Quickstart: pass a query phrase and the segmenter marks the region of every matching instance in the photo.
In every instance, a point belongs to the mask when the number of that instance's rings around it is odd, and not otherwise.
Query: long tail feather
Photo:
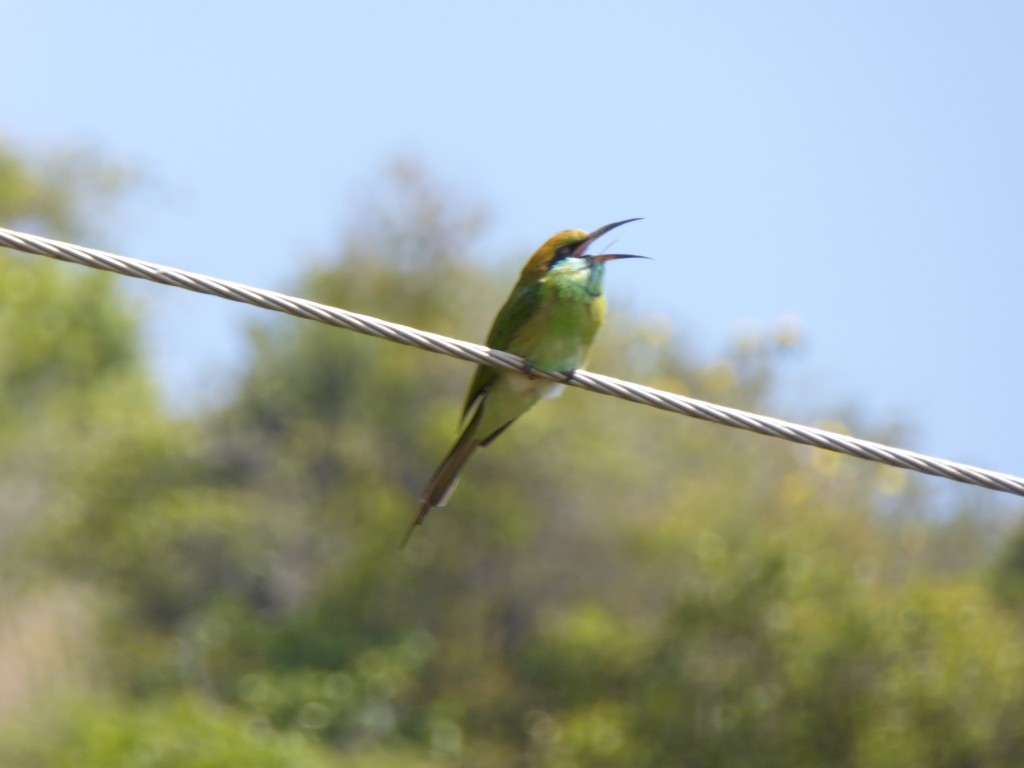
[[[416,527],[420,525],[433,508],[445,505],[455,488],[463,468],[476,449],[481,445],[475,434],[479,416],[479,412],[467,426],[431,478],[423,492],[417,513],[404,535],[400,548],[404,549]]]

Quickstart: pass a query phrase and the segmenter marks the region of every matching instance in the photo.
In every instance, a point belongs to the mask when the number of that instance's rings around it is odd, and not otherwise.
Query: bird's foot
[[[539,369],[531,364],[526,363],[521,372],[530,380],[536,380],[540,377],[537,372]],[[577,369],[569,369],[571,370],[559,371],[565,378],[567,382],[571,382],[574,378]]]

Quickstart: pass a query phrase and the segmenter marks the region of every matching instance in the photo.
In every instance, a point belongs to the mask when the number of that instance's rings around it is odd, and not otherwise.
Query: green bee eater
[[[565,230],[553,236],[529,259],[511,295],[497,315],[487,339],[487,346],[523,357],[534,368],[569,373],[586,364],[594,338],[606,315],[606,301],[603,295],[604,264],[609,261],[628,258],[647,258],[628,254],[586,255],[586,249],[599,237],[635,218],[609,224],[589,234],[578,230]],[[564,385],[480,364],[471,383],[463,411],[464,430],[425,487],[418,511],[402,541],[403,548],[416,527],[421,524],[432,508],[445,505],[454,490],[463,467],[477,448],[488,445],[539,400],[560,395]]]

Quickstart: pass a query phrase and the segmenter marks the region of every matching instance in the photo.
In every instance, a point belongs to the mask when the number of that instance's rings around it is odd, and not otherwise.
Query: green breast
[[[600,292],[600,282],[595,283],[592,278],[584,280],[550,276],[539,284],[539,308],[521,330],[509,351],[524,357],[537,367],[558,371],[571,371],[584,365],[595,336],[604,319],[606,303]]]

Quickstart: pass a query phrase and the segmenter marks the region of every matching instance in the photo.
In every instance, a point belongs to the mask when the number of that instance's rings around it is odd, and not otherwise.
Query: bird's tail
[[[446,504],[457,484],[462,470],[474,452],[481,444],[475,434],[480,411],[479,410],[467,426],[431,478],[422,495],[421,502],[416,515],[406,531],[400,546],[404,549],[415,528],[420,525],[432,509]]]

